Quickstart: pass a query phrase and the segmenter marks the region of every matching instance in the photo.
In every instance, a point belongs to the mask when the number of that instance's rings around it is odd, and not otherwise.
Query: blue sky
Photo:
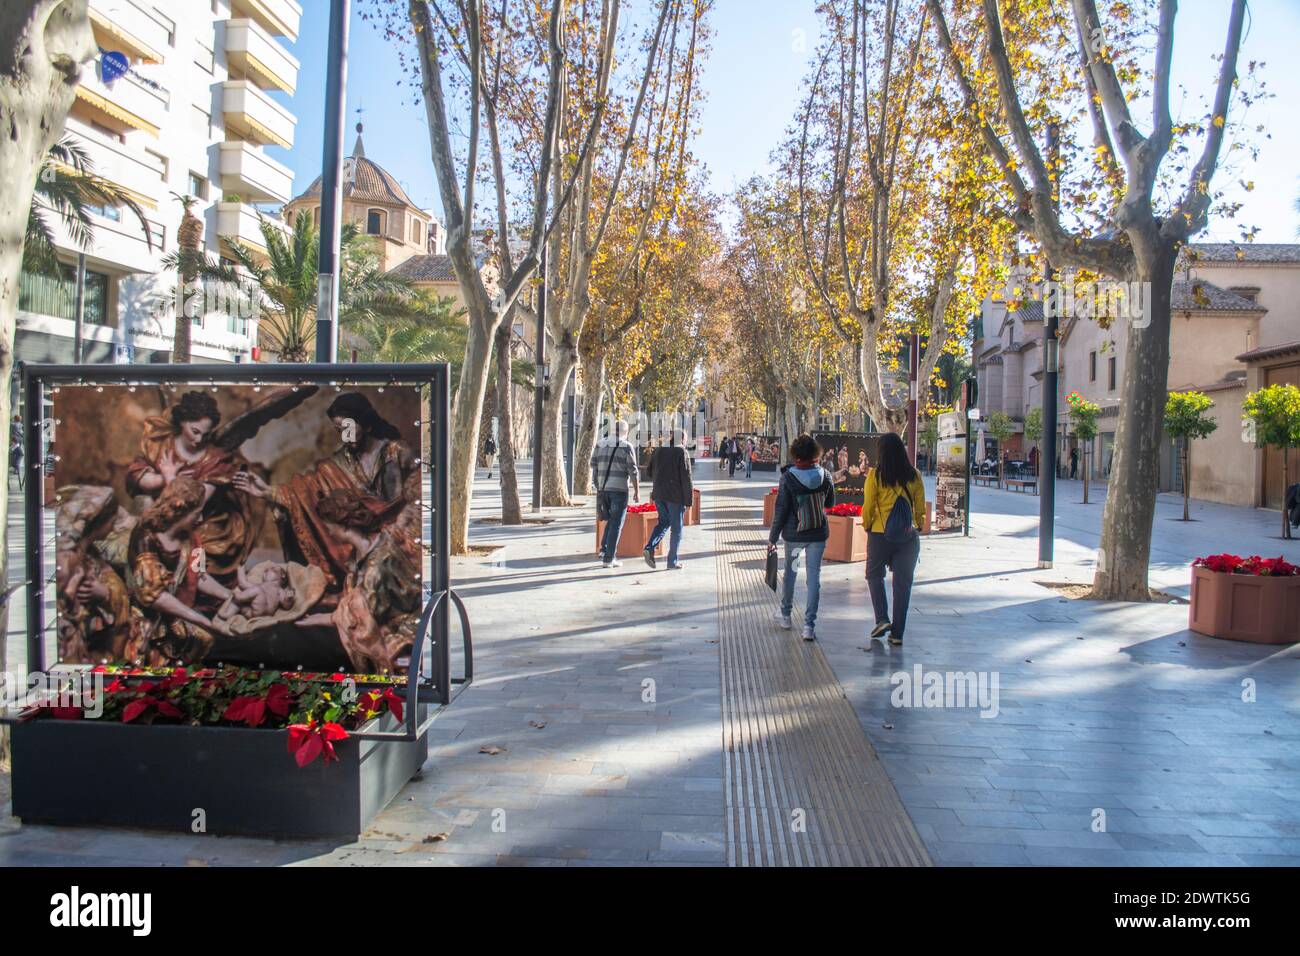
[[[778,143],[796,107],[808,57],[816,43],[818,27],[814,0],[717,0],[712,17],[712,49],[704,74],[705,99],[696,153],[709,168],[714,190],[725,193],[754,174],[768,171],[768,154]],[[1265,80],[1275,97],[1252,107],[1248,122],[1264,126],[1270,138],[1260,138],[1261,153],[1257,163],[1243,162],[1233,179],[1254,180],[1254,192],[1235,191],[1234,197],[1245,203],[1238,221],[1260,227],[1257,241],[1296,242],[1300,219],[1293,208],[1300,186],[1300,71],[1294,70],[1295,38],[1300,35],[1300,3],[1295,0],[1253,0],[1241,59],[1266,62]],[[352,150],[355,122],[364,120],[366,154],[397,177],[417,204],[439,209],[423,110],[405,86],[399,86],[395,53],[370,24],[359,21],[353,0],[346,151]],[[284,157],[295,173],[295,190],[303,190],[320,171],[328,0],[306,0],[300,38],[292,50],[302,63],[297,93],[290,104],[298,118],[295,148]],[[1210,54],[1221,51],[1227,19],[1227,0],[1183,0],[1179,13],[1174,76],[1195,94],[1209,94],[1214,74]],[[1239,232],[1234,224],[1215,220],[1197,239],[1234,240]],[[1195,95],[1187,100],[1189,119],[1197,114]],[[644,7],[649,0],[631,0],[634,8]],[[1175,90],[1172,103],[1176,112],[1181,99]]]

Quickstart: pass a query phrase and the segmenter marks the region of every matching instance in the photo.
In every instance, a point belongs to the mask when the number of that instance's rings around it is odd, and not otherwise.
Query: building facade
[[[162,267],[162,256],[174,251],[182,210],[178,195],[195,197],[194,212],[204,224],[204,249],[213,258],[222,254],[223,236],[233,236],[257,250],[262,244],[258,215],[290,199],[293,173],[271,153],[292,146],[296,119],[281,101],[296,88],[298,63],[282,43],[296,39],[302,10],[296,0],[188,0],[183,4],[150,3],[145,0],[89,0],[89,15],[101,58],[86,68],[67,122],[65,137],[85,149],[96,175],[118,186],[144,210],[144,224],[125,207],[93,209],[94,242],[83,250],[52,215],[62,275],[23,275],[16,335],[16,357],[30,361],[73,361],[78,258],[84,254],[83,361],[145,362],[169,359],[174,330],[177,279]],[[194,362],[249,361],[256,341],[256,320],[244,310],[215,308],[205,300],[192,330]],[[122,54],[130,66],[123,76],[105,68],[105,54]]]

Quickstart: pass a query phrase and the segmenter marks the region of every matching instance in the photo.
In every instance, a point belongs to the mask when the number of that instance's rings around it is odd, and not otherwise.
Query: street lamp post
[[[1038,567],[1046,569],[1053,567],[1054,551],[1055,484],[1057,467],[1058,367],[1058,324],[1057,309],[1049,306],[1049,301],[1054,304],[1055,300],[1044,294],[1043,397],[1043,435],[1050,438],[1040,450],[1039,459],[1040,514]],[[1047,129],[1047,156],[1053,184],[1052,200],[1054,208],[1059,206],[1059,127],[1052,122]],[[1045,271],[1045,280],[1050,283],[1056,277],[1049,261]]]
[[[327,62],[325,125],[322,158],[322,172],[316,330],[316,362],[333,363],[337,359],[338,337],[339,249],[341,242],[343,135],[347,65],[349,0],[331,0]]]

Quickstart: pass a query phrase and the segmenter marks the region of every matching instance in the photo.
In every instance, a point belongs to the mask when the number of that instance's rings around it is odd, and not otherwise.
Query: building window
[[[1108,389],[1113,391],[1116,387],[1117,371],[1117,358],[1113,356],[1108,359]]]
[[[211,114],[206,110],[195,104],[192,109],[192,119],[196,132],[200,133],[206,138],[210,136],[211,122]]]
[[[383,214],[381,210],[368,210],[366,232],[370,235],[383,235]]]
[[[114,205],[86,205],[86,210],[95,215],[113,222],[121,222],[121,212],[120,208]]]
[[[411,225],[411,233],[410,237],[412,242],[418,245],[421,241],[421,222],[417,219],[413,219]]]
[[[1258,303],[1259,287],[1246,287],[1232,286],[1227,290],[1252,303]]]
[[[154,251],[166,252],[166,227],[159,223],[149,220],[147,223],[150,242]]]
[[[188,190],[190,195],[200,200],[208,200],[208,181],[203,177],[192,171],[189,173]]]
[[[76,291],[76,269],[70,265],[61,264],[59,276],[21,272],[18,310],[75,321]],[[108,279],[107,275],[87,270],[85,274],[84,307],[83,317],[86,324],[105,325]]]
[[[1096,381],[1097,367],[1097,353],[1094,351],[1089,353],[1089,381]]]

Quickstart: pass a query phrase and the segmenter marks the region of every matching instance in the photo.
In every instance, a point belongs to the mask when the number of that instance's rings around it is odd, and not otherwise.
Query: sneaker
[[[666,569],[673,570],[679,570],[683,568],[683,566],[680,562],[675,564],[668,564]]]
[[[652,569],[656,568],[656,562],[654,552],[649,548],[643,549],[643,556],[646,564]]]
[[[608,568],[612,567],[612,562],[606,560],[602,560],[601,564],[602,568],[608,569]]]
[[[789,630],[792,628],[792,623],[790,615],[782,613],[778,610],[772,615],[782,629]]]
[[[876,624],[870,634],[871,639],[877,639],[882,637],[886,632],[890,630],[892,625],[887,619]]]
[[[622,562],[616,559],[610,561],[607,566],[611,568],[618,568],[622,566]]]
[[[889,643],[892,645],[902,645],[903,639],[901,635],[896,635],[891,631],[889,638]]]
[[[816,639],[813,627],[805,625],[802,631],[802,639],[805,641],[815,641]]]

